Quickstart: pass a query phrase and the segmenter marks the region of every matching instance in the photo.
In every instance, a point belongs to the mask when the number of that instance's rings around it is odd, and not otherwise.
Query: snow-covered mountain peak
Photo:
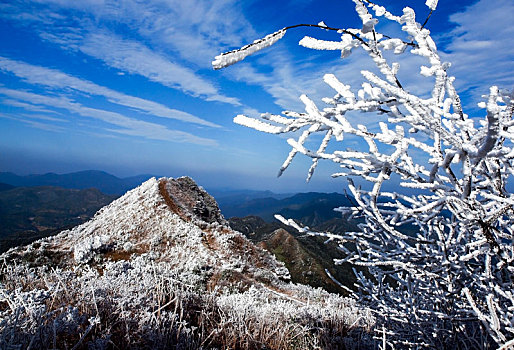
[[[18,258],[30,259],[34,264],[41,263],[62,267],[80,265],[94,266],[98,269],[103,270],[106,264],[119,261],[128,261],[140,257],[158,262],[173,263],[175,269],[186,275],[198,277],[194,272],[207,270],[214,271],[220,269],[233,268],[253,274],[256,270],[265,270],[272,280],[289,278],[287,269],[270,254],[252,244],[241,234],[232,230],[222,215],[215,200],[191,179],[187,177],[175,178],[150,179],[97,212],[91,220],[70,230],[64,231],[56,236],[43,239],[25,247],[17,248],[6,253],[9,259]]]

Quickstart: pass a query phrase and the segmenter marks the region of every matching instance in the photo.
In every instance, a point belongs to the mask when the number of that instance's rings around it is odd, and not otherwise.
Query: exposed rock
[[[169,198],[177,207],[182,213],[192,214],[195,218],[210,223],[219,223],[217,224],[228,226],[228,223],[223,216],[214,198],[203,189],[196,184],[190,177],[181,177],[177,179],[170,179],[160,182],[161,190],[161,194],[165,198]]]

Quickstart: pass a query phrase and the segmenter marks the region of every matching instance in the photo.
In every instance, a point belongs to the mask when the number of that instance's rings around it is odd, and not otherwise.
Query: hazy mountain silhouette
[[[153,176],[151,175],[141,175],[125,178],[120,178],[102,171],[94,170],[83,171],[65,174],[58,174],[52,173],[21,176],[8,172],[0,172],[0,182],[14,186],[21,187],[44,186],[57,186],[65,188],[77,189],[96,188],[102,192],[108,194],[123,194],[128,190],[140,185],[144,181]]]
[[[310,226],[320,224],[325,221],[335,218],[341,217],[341,214],[332,209],[343,206],[351,206],[351,203],[347,196],[339,193],[326,193],[310,192],[308,193],[301,193],[285,198],[280,199],[269,197],[252,199],[247,201],[239,202],[220,201],[219,205],[225,217],[243,217],[251,215],[258,216],[269,222],[274,220],[274,215],[279,214],[289,218],[301,220],[305,224]]]
[[[294,193],[275,193],[269,190],[263,191],[253,190],[237,189],[237,190],[226,188],[209,188],[208,190],[218,203],[219,207],[229,211],[236,207],[243,206],[247,203],[255,200],[262,199],[266,199],[266,200],[271,198],[279,200],[290,197],[294,195]],[[228,215],[224,213],[225,217]]]
[[[15,186],[3,183],[0,183],[0,191],[3,191],[13,189]]]

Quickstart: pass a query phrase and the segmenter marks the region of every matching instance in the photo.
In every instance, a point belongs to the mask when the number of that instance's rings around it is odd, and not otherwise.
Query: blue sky
[[[285,137],[267,135],[233,124],[233,117],[241,113],[253,116],[263,112],[279,113],[284,110],[302,111],[303,107],[298,98],[304,92],[315,100],[334,95],[321,79],[324,73],[332,72],[341,80],[357,88],[362,80],[359,70],[371,64],[358,52],[343,60],[335,52],[315,52],[298,46],[298,41],[305,35],[337,41],[337,34],[314,29],[291,30],[276,45],[223,70],[215,71],[210,66],[215,55],[249,43],[287,25],[325,21],[328,26],[347,28],[360,26],[351,0],[324,1],[316,0],[281,1],[189,0],[110,1],[106,0],[12,0],[0,3],[0,170],[21,174],[54,172],[61,173],[90,169],[103,170],[121,177],[145,173],[167,176],[190,175],[206,187],[269,189],[279,192],[341,190],[343,183],[329,178],[329,174],[338,170],[328,163],[322,166],[309,185],[304,184],[309,161],[300,159],[278,180],[276,175],[289,150]],[[454,1],[439,0],[439,5],[428,25],[443,57],[453,63],[451,73],[457,77],[457,85],[470,114],[477,112],[474,106],[493,83],[509,90],[514,87],[513,0]],[[423,94],[427,83],[417,79],[417,60],[408,58],[401,63],[400,77],[409,90]],[[398,14],[404,6],[412,6],[423,19],[429,11],[422,0],[392,1],[378,2]],[[379,23],[379,31],[398,34],[400,29],[387,23]]]

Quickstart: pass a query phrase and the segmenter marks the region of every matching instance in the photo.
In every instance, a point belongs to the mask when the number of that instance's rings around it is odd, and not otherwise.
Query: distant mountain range
[[[64,229],[73,227],[87,221],[100,209],[118,197],[117,195],[107,195],[94,188],[86,189],[68,189],[52,186],[36,186],[34,187],[17,187],[0,191],[0,253],[12,247],[29,243],[37,239],[55,234]]]
[[[227,218],[234,217],[244,217],[250,215],[258,216],[269,222],[274,221],[274,215],[279,214],[285,217],[300,220],[306,225],[313,226],[318,225],[328,220],[341,217],[341,214],[332,209],[343,206],[351,206],[351,200],[345,195],[337,193],[328,193],[310,192],[308,193],[300,193],[280,199],[275,197],[255,198],[250,198],[245,201],[233,201],[221,199],[218,203],[222,212]]]
[[[152,177],[160,178],[160,176],[149,174],[143,174],[125,178],[120,178],[106,172],[97,170],[88,170],[84,171],[62,174],[49,173],[43,174],[34,174],[22,176],[9,172],[0,172],[0,191],[6,190],[15,187],[54,186],[71,189],[80,189],[95,188],[106,194],[113,194],[122,195],[129,190],[138,186],[145,181]],[[292,196],[294,194],[277,194],[270,191],[242,190],[236,190],[228,188],[209,188],[208,191],[216,198],[218,202],[230,208],[235,205],[241,205],[251,200],[257,199],[268,198],[281,199]]]
[[[8,184],[2,183],[0,183],[0,191],[10,190],[11,189],[16,187]]]
[[[215,198],[220,207],[225,209],[226,213],[223,214],[228,217],[228,215],[233,216],[234,211],[236,211],[238,207],[242,206],[251,201],[261,199],[274,199],[279,200],[293,196],[296,193],[276,193],[269,191],[263,191],[242,189],[236,190],[224,188],[207,188],[208,192]]]
[[[273,215],[279,212],[294,218],[303,216],[307,213],[311,213],[323,222],[326,216],[330,218],[337,214],[332,212],[332,208],[348,204],[346,197],[340,194],[311,193],[295,194],[287,193],[279,194],[268,191],[222,189],[209,188],[208,190],[216,199],[225,217],[243,217],[249,215],[259,215],[267,221],[273,221]],[[0,172],[0,191],[8,190],[17,187],[51,186],[69,189],[82,189],[95,188],[105,194],[121,195],[138,186],[143,182],[154,176],[149,174],[140,175],[124,178],[120,178],[106,172],[95,170],[83,171],[65,174],[59,174],[51,173],[20,176],[10,172]],[[313,216],[314,221],[318,220]]]
[[[88,219],[99,209],[127,191],[138,186],[153,175],[141,175],[125,178],[119,178],[103,171],[89,170],[66,174],[46,173],[48,174],[22,176],[7,172],[0,172],[0,240],[9,237],[16,237],[21,239],[4,245],[3,250],[15,243],[25,243],[40,237],[55,233],[62,229],[79,224]],[[349,205],[349,200],[344,195],[336,193],[322,193],[278,194],[268,191],[219,189],[211,189],[212,193],[225,217],[245,217],[251,215],[260,216],[265,222],[275,222],[273,215],[278,213],[286,217],[300,220],[304,224],[312,227],[340,217],[339,213],[332,211],[336,207]]]
[[[102,171],[92,170],[83,171],[65,174],[58,174],[52,173],[22,176],[9,172],[0,172],[0,183],[6,184],[17,187],[50,186],[56,186],[71,189],[80,189],[95,188],[106,194],[113,194],[122,195],[128,190],[140,185],[143,182],[152,177],[152,175],[140,175],[124,178],[120,178]]]

